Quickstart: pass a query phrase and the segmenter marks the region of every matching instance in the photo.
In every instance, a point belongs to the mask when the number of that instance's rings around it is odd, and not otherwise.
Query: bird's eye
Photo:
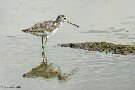
[[[65,17],[64,19],[66,19]]]

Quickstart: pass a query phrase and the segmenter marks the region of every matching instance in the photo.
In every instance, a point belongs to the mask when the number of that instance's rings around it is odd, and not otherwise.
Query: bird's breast
[[[50,33],[53,34],[59,29],[55,29]]]

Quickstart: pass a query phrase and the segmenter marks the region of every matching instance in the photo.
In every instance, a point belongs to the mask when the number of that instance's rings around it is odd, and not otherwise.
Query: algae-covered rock
[[[84,43],[74,43],[62,44],[58,44],[62,47],[66,47],[81,49],[92,51],[96,51],[103,52],[103,51],[107,53],[110,52],[112,52],[114,54],[120,54],[124,55],[131,54],[135,54],[135,45],[126,45],[116,44],[104,42],[86,42]]]
[[[53,64],[52,63],[48,64],[44,63],[41,63],[40,65],[32,69],[29,73],[25,74],[23,74],[23,77],[31,78],[34,77],[42,77],[47,78],[47,79],[56,77],[57,78],[60,80],[67,80],[68,78],[68,76],[67,75],[62,73],[60,69],[61,68],[59,68]]]

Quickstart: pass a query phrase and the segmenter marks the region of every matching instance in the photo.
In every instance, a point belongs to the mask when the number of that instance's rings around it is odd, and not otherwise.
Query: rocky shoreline
[[[111,52],[113,54],[120,54],[124,55],[131,54],[135,55],[135,45],[128,45],[116,44],[105,42],[86,42],[84,43],[73,43],[63,44],[59,44],[59,46],[64,47],[68,47],[78,49],[82,49],[90,51],[93,51],[106,52],[106,53]]]

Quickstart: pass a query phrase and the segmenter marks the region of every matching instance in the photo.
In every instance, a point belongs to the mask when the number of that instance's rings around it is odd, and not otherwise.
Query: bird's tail
[[[27,33],[28,31],[28,29],[23,30],[21,31]]]

